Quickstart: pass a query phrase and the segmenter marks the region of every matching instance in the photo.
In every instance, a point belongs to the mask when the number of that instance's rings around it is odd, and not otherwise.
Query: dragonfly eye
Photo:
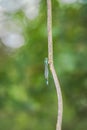
[[[45,58],[45,62],[44,60],[45,64],[48,64],[48,58]]]

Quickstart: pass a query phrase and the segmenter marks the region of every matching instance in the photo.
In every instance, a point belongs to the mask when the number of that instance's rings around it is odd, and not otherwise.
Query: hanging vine
[[[50,69],[50,70],[52,74],[56,89],[57,93],[58,101],[58,114],[57,119],[56,130],[61,130],[62,122],[63,107],[62,95],[60,86],[57,74],[56,73],[55,68],[53,62],[53,48],[52,33],[52,13],[51,0],[47,0],[47,21],[48,35],[48,62]]]

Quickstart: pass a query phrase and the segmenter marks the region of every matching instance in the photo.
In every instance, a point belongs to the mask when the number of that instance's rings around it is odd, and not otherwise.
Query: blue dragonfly
[[[44,74],[46,81],[47,86],[48,84],[48,77],[49,73],[48,66],[48,58],[45,58],[44,62],[45,66]]]

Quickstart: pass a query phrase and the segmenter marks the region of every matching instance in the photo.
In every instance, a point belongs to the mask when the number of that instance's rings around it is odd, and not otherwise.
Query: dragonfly
[[[45,58],[44,62],[45,66],[44,74],[46,81],[47,86],[48,84],[48,77],[49,73],[48,64],[48,58]]]

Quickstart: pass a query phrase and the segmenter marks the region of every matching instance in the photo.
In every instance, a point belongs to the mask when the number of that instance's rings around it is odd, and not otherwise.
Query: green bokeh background
[[[51,73],[49,73],[49,83],[48,87],[44,78],[44,58],[47,57],[47,24],[46,1],[42,0],[40,3],[40,11],[38,16],[33,20],[29,20],[25,15],[21,9],[13,14],[8,13],[7,15],[11,17],[11,21],[19,21],[19,22],[23,29],[23,35],[25,39],[25,44],[21,47],[12,51],[3,44],[2,40],[0,40],[0,130],[56,130],[57,106],[57,97],[55,88],[53,80]],[[61,5],[55,0],[52,1],[53,7],[52,11],[53,15],[53,35],[54,57],[54,62],[61,86],[63,97],[64,106],[63,119],[62,130],[87,130],[87,4],[78,4],[78,3],[70,5]]]

